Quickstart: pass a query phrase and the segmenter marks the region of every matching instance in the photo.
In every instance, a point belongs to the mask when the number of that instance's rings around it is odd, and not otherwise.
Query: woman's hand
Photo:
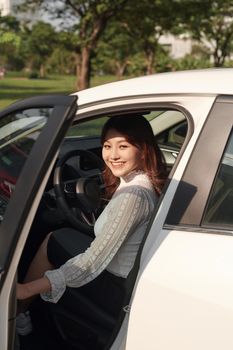
[[[16,290],[16,297],[18,300],[22,300],[26,299],[30,297],[29,292],[27,286],[27,284],[21,284],[17,283]]]
[[[42,277],[42,278],[23,284],[21,284],[17,283],[16,290],[16,296],[18,300],[23,300],[39,294],[51,291],[51,286],[50,282],[47,277]]]

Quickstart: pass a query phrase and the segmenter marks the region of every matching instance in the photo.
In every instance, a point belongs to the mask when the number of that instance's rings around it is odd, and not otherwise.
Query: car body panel
[[[233,92],[232,79],[233,69],[229,68],[230,69],[209,69],[190,71],[186,71],[162,73],[153,75],[115,82],[91,88],[75,93],[79,98],[80,111],[83,107],[88,108],[86,107],[102,102],[109,101],[114,104],[115,99],[120,98],[123,100],[127,100],[129,96],[134,97],[154,95],[156,96],[171,95],[190,94],[195,95],[205,95],[214,96],[222,94],[232,94]]]
[[[138,283],[131,310],[126,349],[167,349],[191,349],[232,349],[233,342],[231,325],[233,321],[233,276],[232,267],[233,259],[232,255],[233,243],[231,236],[193,232],[163,230],[160,234],[164,239],[157,250],[153,247],[149,253],[149,264],[144,263],[142,267],[143,271]],[[150,303],[145,303],[146,299]]]

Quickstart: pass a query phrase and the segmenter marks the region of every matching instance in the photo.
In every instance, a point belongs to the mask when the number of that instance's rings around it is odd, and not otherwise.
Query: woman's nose
[[[116,148],[112,148],[110,156],[111,159],[115,159],[114,160],[119,158],[119,154],[117,149]]]

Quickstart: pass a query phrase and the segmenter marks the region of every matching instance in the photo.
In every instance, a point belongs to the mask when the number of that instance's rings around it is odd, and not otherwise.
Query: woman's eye
[[[103,148],[107,150],[110,149],[110,145],[105,144],[104,143]]]
[[[120,149],[124,149],[128,148],[128,145],[120,145]]]

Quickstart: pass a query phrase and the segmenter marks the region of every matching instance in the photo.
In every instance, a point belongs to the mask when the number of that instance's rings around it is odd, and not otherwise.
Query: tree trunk
[[[154,48],[152,49],[147,48],[145,51],[146,59],[146,74],[149,75],[154,73],[155,72],[154,68],[154,64],[155,56]]]
[[[122,79],[123,76],[125,72],[128,62],[129,61],[124,61],[126,62],[116,62],[116,73],[117,77],[119,80]]]
[[[40,71],[39,69],[40,73],[40,78],[45,78],[45,68],[44,64],[41,64],[40,67]]]
[[[77,78],[76,85],[78,91],[81,90],[88,88],[90,85],[90,74],[91,76],[90,67],[91,49],[88,47],[83,47],[81,50],[80,54],[77,54],[76,71]]]
[[[76,51],[76,60],[75,58],[76,64],[76,88],[78,91],[83,90],[90,87],[91,67],[91,49],[86,47],[84,47],[79,54]]]
[[[214,66],[218,68],[223,66],[225,61],[225,57],[222,53],[221,49],[217,48],[216,48],[213,55],[214,59]]]
[[[76,86],[78,90],[82,90],[88,88],[90,85],[91,70],[91,66],[92,54],[93,54],[99,39],[105,28],[110,18],[115,15],[117,10],[122,9],[125,4],[128,0],[119,0],[115,5],[114,1],[114,6],[106,6],[105,10],[97,15],[97,2],[94,1],[94,11],[90,11],[89,15],[87,14],[89,12],[83,13],[83,8],[75,5],[72,6],[77,12],[80,17],[80,24],[79,37],[81,40],[83,46],[85,42],[85,46],[76,48],[80,50],[77,54],[78,61],[76,66],[76,70],[77,78]],[[86,20],[85,15],[88,15],[87,17],[88,18],[90,14],[90,18]],[[71,2],[67,0],[68,4],[71,5]]]

